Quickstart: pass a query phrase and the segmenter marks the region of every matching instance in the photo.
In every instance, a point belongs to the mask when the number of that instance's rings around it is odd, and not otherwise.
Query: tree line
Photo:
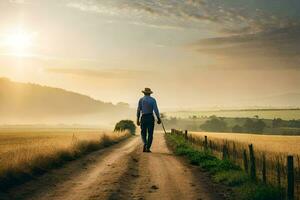
[[[266,124],[262,119],[254,118],[255,119],[247,118],[245,121],[242,125],[237,124],[232,127],[233,128],[228,127],[228,125],[226,121],[221,117],[211,116],[206,122],[201,125],[200,126],[201,129],[205,131],[220,132],[225,132],[244,133],[262,133],[264,129],[267,125]]]
[[[282,127],[293,128],[300,128],[300,120],[284,120],[280,118],[275,118],[271,121],[271,125],[267,126],[266,121],[267,120],[261,119],[260,120],[258,116],[254,116],[254,118],[246,118],[241,120],[237,118],[236,121],[242,121],[242,123],[238,123],[230,127],[228,125],[227,118],[212,116],[210,118],[201,125],[200,126],[201,129],[205,131],[218,132],[223,132],[244,133],[263,133],[265,128],[269,127],[270,128],[274,128],[274,129]]]

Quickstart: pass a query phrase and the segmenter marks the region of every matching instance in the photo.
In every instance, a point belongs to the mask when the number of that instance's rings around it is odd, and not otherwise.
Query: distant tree
[[[211,119],[216,118],[218,117],[216,115],[212,115],[208,117]]]
[[[199,118],[195,115],[192,115],[187,118],[193,120],[195,120]]]
[[[193,114],[192,119],[194,119],[194,120],[198,118],[195,114],[194,116]]]
[[[162,119],[164,119],[168,116],[164,113],[160,113],[161,120]]]
[[[262,133],[264,129],[266,126],[267,125],[263,122],[264,121],[260,119],[256,120],[253,120],[249,118],[247,118],[243,126],[243,128],[244,132],[253,133]]]
[[[227,131],[227,123],[222,119],[215,117],[210,117],[210,119],[208,120],[200,126],[201,129],[206,131],[219,132],[223,132]]]
[[[122,120],[118,122],[115,126],[114,132],[115,131],[125,131],[127,130],[131,133],[129,134],[135,135],[136,129],[136,127],[133,121],[131,120]]]
[[[254,125],[254,121],[252,119],[248,118],[247,118],[243,126],[243,129],[244,131],[249,133],[250,131],[250,134],[253,130]]]
[[[289,120],[288,123],[288,127],[299,128],[300,128],[300,120]]]
[[[275,128],[281,127],[283,124],[283,120],[280,118],[274,118],[272,121],[272,127]]]
[[[232,127],[232,132],[235,133],[242,133],[243,131],[243,127],[240,126],[240,125],[236,125]]]
[[[264,121],[260,119],[261,120],[257,120],[254,125],[255,125],[254,128],[254,133],[263,133],[263,131],[266,126],[265,122]]]

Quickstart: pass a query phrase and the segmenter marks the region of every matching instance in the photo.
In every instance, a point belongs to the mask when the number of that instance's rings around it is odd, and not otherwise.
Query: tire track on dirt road
[[[154,136],[154,141],[151,154],[141,154],[139,164],[139,170],[140,175],[129,199],[148,200],[155,200],[159,199],[168,200],[219,200],[224,198],[215,191],[211,184],[209,184],[207,175],[199,174],[199,168],[187,164],[175,156],[168,148],[163,134],[157,132]]]
[[[208,178],[202,174],[198,175],[199,169],[187,164],[173,154],[168,148],[163,134],[155,132],[152,153],[143,153],[140,137],[136,136],[113,146],[95,152],[69,163],[63,167],[52,171],[40,177],[25,184],[15,188],[8,192],[6,199],[13,200],[106,200],[158,200],[218,200],[223,199],[215,190],[211,185],[207,184]]]

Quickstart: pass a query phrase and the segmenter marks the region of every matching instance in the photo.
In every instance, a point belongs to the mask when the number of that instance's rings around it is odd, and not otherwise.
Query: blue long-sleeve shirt
[[[144,95],[145,96],[140,99],[138,103],[137,114],[137,118],[139,119],[142,112],[142,116],[144,114],[152,114],[154,110],[154,112],[157,118],[160,118],[159,110],[155,99],[153,97]]]

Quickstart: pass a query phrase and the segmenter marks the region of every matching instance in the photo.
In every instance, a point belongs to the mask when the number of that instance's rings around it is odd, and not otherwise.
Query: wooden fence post
[[[236,161],[238,156],[238,153],[236,147],[235,142],[233,142],[233,157],[234,161]]]
[[[264,153],[262,159],[263,159],[262,162],[262,175],[263,183],[266,184],[267,183],[266,168],[266,157]]]
[[[208,141],[207,136],[205,136],[204,143],[204,149],[207,150],[208,148]]]
[[[248,174],[248,160],[247,153],[246,149],[244,149],[243,154],[243,159],[244,169]]]
[[[288,156],[287,159],[287,184],[288,182],[287,191],[287,196],[288,200],[294,200],[294,165],[293,156]]]
[[[252,180],[256,180],[256,170],[255,157],[253,148],[253,144],[251,144],[249,145],[249,149],[250,165],[250,176]]]
[[[278,157],[277,159],[276,167],[277,175],[277,184],[280,189],[281,185],[281,172],[280,169],[281,171],[280,166],[280,162]]]
[[[223,151],[222,149],[223,154],[222,159],[225,160],[229,158],[227,144],[226,142],[223,146]]]
[[[187,141],[188,138],[188,132],[189,131],[185,130],[184,136]]]

